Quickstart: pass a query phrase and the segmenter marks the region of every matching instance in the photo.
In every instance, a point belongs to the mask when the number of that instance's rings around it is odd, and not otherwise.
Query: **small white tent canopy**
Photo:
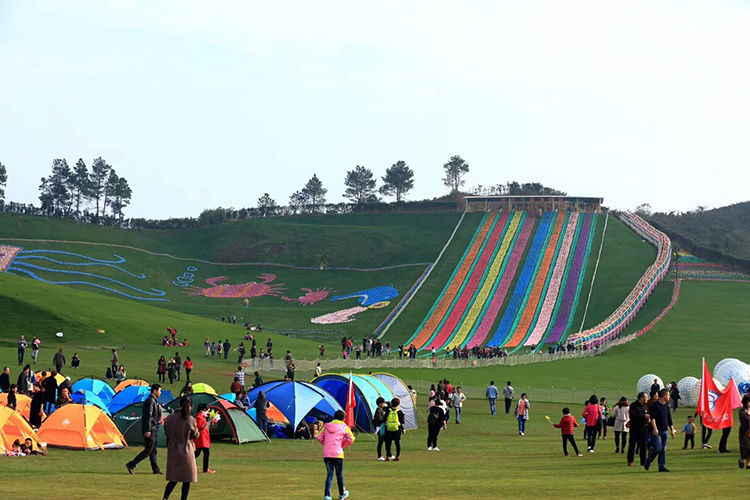
[[[398,377],[394,375],[386,373],[373,373],[372,376],[378,379],[386,385],[400,401],[400,407],[404,413],[405,421],[404,428],[408,430],[418,428],[418,417],[416,401],[414,399],[406,384]]]

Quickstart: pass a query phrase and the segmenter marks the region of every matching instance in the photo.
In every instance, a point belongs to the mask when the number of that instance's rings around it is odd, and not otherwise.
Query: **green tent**
[[[251,442],[268,441],[267,437],[247,413],[232,403],[223,399],[214,404],[209,406],[209,410],[217,411],[221,417],[218,423],[210,426],[211,441],[225,439],[230,440],[236,444],[241,444]]]
[[[129,405],[112,415],[112,419],[115,424],[122,434],[129,446],[140,445],[144,445],[144,438],[141,430],[141,426],[143,407],[144,402],[138,402]],[[165,437],[163,426],[160,426],[157,436],[157,447],[166,447],[166,435]]]
[[[221,397],[207,393],[197,393],[189,395],[189,396],[193,404],[192,415],[195,416],[199,404],[204,403],[210,406],[211,405],[218,404],[218,402],[223,400]],[[162,405],[165,410],[170,413],[177,411],[180,405],[180,396],[167,403]]]

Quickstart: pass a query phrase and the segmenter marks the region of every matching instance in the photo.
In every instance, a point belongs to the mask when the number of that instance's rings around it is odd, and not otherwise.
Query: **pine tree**
[[[100,201],[105,195],[105,189],[111,168],[100,156],[93,161],[91,174],[90,175],[90,193],[91,199],[96,199],[96,218],[100,216]],[[102,210],[101,215],[104,215],[104,210]]]
[[[382,177],[383,183],[379,190],[381,194],[388,196],[395,195],[397,203],[401,201],[403,196],[414,187],[414,172],[408,167],[404,161],[398,161],[386,170],[386,175]]]
[[[114,200],[116,196],[116,191],[119,180],[119,177],[114,169],[110,167],[108,177],[106,183],[104,187],[104,195],[102,209],[102,216],[106,216],[106,209]]]
[[[469,164],[459,156],[456,155],[451,157],[449,162],[443,165],[445,172],[445,176],[442,180],[446,186],[451,188],[451,193],[455,195],[459,189],[465,182],[463,178],[469,171]]]
[[[75,214],[78,216],[81,212],[81,204],[86,202],[91,196],[92,187],[91,186],[91,181],[87,167],[82,159],[79,159],[74,168],[70,179],[70,183],[72,190],[72,198],[75,208]]]
[[[374,193],[376,182],[373,178],[373,172],[365,167],[357,165],[354,169],[347,172],[344,183],[347,188],[344,193],[344,196],[357,205],[360,205],[377,200]]]
[[[8,177],[7,176],[7,171],[5,166],[0,162],[0,203],[5,201],[5,192],[4,188],[6,187]]]
[[[321,206],[325,204],[326,200],[325,196],[328,190],[323,187],[321,180],[320,181],[315,173],[312,178],[308,181],[302,190],[302,193],[307,197],[307,205],[310,213],[316,213]]]
[[[277,206],[276,201],[270,197],[269,193],[264,193],[264,195],[258,199],[257,205],[262,217],[273,214]]]
[[[53,159],[52,173],[48,180],[49,186],[49,193],[51,194],[54,211],[66,214],[70,207],[71,194],[70,189],[70,185],[71,171],[66,159]]]

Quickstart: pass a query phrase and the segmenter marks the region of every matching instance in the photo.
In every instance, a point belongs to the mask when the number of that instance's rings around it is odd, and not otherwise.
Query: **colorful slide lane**
[[[412,337],[405,345],[414,345],[418,348],[422,348],[431,338],[450,308],[464,280],[470,271],[477,255],[484,244],[487,236],[497,220],[498,215],[494,213],[488,213],[481,221],[470,243],[448,281],[420,326]]]
[[[636,214],[625,211],[617,216],[638,235],[653,244],[657,250],[656,260],[646,271],[620,306],[608,317],[598,325],[571,336],[568,340],[576,345],[597,346],[615,339],[627,326],[643,306],[655,287],[664,277],[668,271],[670,266],[672,250],[671,240],[663,233],[657,230]]]
[[[488,299],[498,283],[498,278],[503,268],[509,248],[515,242],[519,226],[526,217],[525,212],[516,212],[513,217],[506,232],[499,249],[496,253],[487,271],[483,277],[481,287],[472,299],[471,306],[461,322],[458,330],[452,340],[448,341],[447,349],[462,346],[469,335],[475,334],[478,319],[485,310]]]
[[[569,216],[568,221],[560,249],[556,258],[549,282],[547,286],[541,308],[537,317],[537,320],[531,333],[524,344],[526,346],[535,346],[543,342],[543,339],[552,318],[560,289],[568,264],[568,260],[573,243],[577,233],[579,214],[571,213]]]
[[[541,261],[538,267],[533,284],[526,297],[521,309],[520,317],[516,319],[517,323],[514,325],[512,337],[504,346],[514,348],[523,345],[533,325],[540,300],[544,292],[555,256],[557,252],[563,227],[567,221],[567,214],[560,213],[558,216],[548,241]]]
[[[488,344],[490,346],[504,345],[510,333],[523,301],[527,294],[527,289],[533,277],[542,254],[552,225],[557,213],[555,212],[545,212],[541,219],[525,261],[524,265],[517,281],[512,295],[510,299],[496,331]]]
[[[593,238],[596,218],[596,214],[585,213],[579,239],[574,253],[572,265],[568,274],[567,281],[551,328],[548,333],[546,342],[555,343],[565,340],[563,336],[569,328],[580,294]]]
[[[514,278],[532,231],[536,222],[536,217],[532,215],[527,215],[515,241],[512,245],[513,250],[501,271],[502,278],[496,282],[491,294],[492,298],[485,306],[481,316],[481,321],[470,335],[469,341],[464,343],[461,347],[465,346],[470,349],[483,343],[488,335],[499,313],[511,284]]]
[[[486,244],[472,269],[471,274],[463,285],[457,298],[454,302],[447,317],[433,337],[424,348],[429,349],[439,349],[450,340],[465,314],[477,289],[481,283],[487,269],[488,264],[497,251],[498,243],[508,229],[509,212],[502,212]]]

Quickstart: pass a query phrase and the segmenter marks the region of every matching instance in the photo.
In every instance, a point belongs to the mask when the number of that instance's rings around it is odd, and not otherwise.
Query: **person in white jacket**
[[[614,420],[615,441],[616,447],[615,453],[625,453],[629,429],[627,424],[629,421],[629,401],[623,396],[611,411],[611,416]]]

